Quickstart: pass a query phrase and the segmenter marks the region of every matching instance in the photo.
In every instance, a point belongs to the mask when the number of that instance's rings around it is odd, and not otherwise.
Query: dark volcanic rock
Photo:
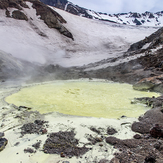
[[[22,12],[18,10],[16,10],[12,12],[12,17],[16,19],[23,20],[29,21],[28,20],[28,19],[26,15]]]
[[[129,17],[137,18],[141,18],[141,14],[137,13],[131,13],[131,16]]]
[[[151,98],[149,97],[135,98],[134,104],[135,103],[141,103],[146,104],[146,105],[151,107],[154,108],[159,107],[163,107],[163,96],[160,96],[156,98],[154,97]]]
[[[23,20],[28,20],[28,17],[22,12],[18,10],[22,10],[22,6],[24,8],[29,8],[27,4],[24,2],[27,1],[28,1],[32,3],[33,4],[32,7],[36,9],[37,15],[40,15],[42,20],[44,20],[44,23],[50,28],[54,28],[58,30],[59,32],[67,37],[72,38],[70,39],[74,40],[72,33],[67,30],[62,24],[62,23],[66,23],[66,22],[62,16],[52,9],[43,3],[38,0],[26,0],[24,1],[22,0],[2,0],[0,2],[0,9],[6,9],[6,13],[7,17],[10,17],[10,13],[9,13],[7,8],[9,7],[18,9],[17,11],[13,11],[12,16],[13,18]]]
[[[98,162],[100,163],[110,163],[110,161],[105,159],[103,159]]]
[[[44,124],[47,123],[47,122],[39,120],[35,120],[35,122],[33,123],[24,124],[21,128],[21,133],[22,135],[29,134],[44,134],[43,130],[45,130],[45,128]]]
[[[139,140],[133,139],[128,139],[122,140],[111,136],[106,138],[106,142],[109,144],[114,145],[124,146],[130,148],[136,148],[137,146],[137,142],[139,142]]]
[[[138,59],[139,63],[143,66],[145,70],[151,69],[152,68],[157,70],[155,71],[163,71],[163,61],[162,63],[163,59],[163,48],[160,49],[156,51],[158,52],[153,53],[149,50],[147,51],[145,56],[141,57]]]
[[[91,18],[93,17],[89,14],[88,15],[87,9],[84,8],[79,6],[75,5],[72,3],[66,0],[41,0],[41,2],[45,3],[45,4],[53,6],[60,9],[65,10],[70,13],[75,15],[79,15],[80,17],[80,15],[84,17]]]
[[[2,132],[0,132],[0,138],[4,137],[4,133]]]
[[[154,155],[148,155],[147,157],[146,155],[145,162],[143,163],[155,163],[156,161],[156,156]]]
[[[35,151],[31,148],[26,148],[28,149],[24,149],[24,153],[35,153],[37,151]]]
[[[109,136],[111,137],[107,137],[106,140],[107,143],[113,145],[120,144],[121,140],[115,137]]]
[[[134,122],[132,125],[132,130],[135,132],[142,133],[140,134],[149,133],[150,127],[151,129],[152,124],[147,124],[144,122],[139,123],[141,122]]]
[[[8,6],[8,2],[5,0],[1,0],[0,3],[0,9],[6,9]]]
[[[98,134],[100,134],[100,130],[99,130],[94,127],[90,127],[90,130]]]
[[[157,90],[157,91],[162,93],[163,91],[163,87],[162,89],[163,83],[162,84],[163,79],[163,75],[159,75],[161,76],[157,76],[146,78],[145,78],[141,80],[137,83],[133,85],[133,87],[135,90],[144,91],[149,91],[147,90],[151,91],[155,91]]]
[[[75,133],[73,131],[69,132],[61,132],[61,131],[57,133],[52,133],[46,141],[43,147],[43,151],[46,153],[51,154],[58,154],[62,157],[66,157],[66,156],[70,157],[75,156],[79,156],[85,154],[89,149],[85,147],[78,147],[78,141],[79,140],[75,139]]]
[[[40,148],[41,141],[38,142],[32,145],[32,148],[33,146],[36,150]]]
[[[72,14],[77,15],[88,18],[95,19],[99,19],[99,20],[111,22],[116,23],[116,21],[112,21],[112,17],[116,17],[114,18],[119,20],[117,21],[121,24],[127,24],[131,25],[130,24],[131,19],[132,21],[135,25],[141,25],[145,23],[146,22],[150,22],[150,19],[156,20],[158,22],[154,24],[157,26],[161,24],[161,23],[158,18],[162,16],[162,12],[154,13],[158,16],[154,17],[156,16],[153,13],[147,12],[141,14],[139,13],[131,13],[133,12],[126,13],[110,14],[100,12],[92,11],[88,9],[84,8],[74,4],[67,0],[42,0],[40,1],[48,5],[53,6],[60,9],[64,10]],[[109,15],[105,19],[101,18],[105,15]],[[123,15],[124,17],[120,17]],[[92,13],[88,12],[91,11]],[[125,19],[123,18],[125,17]]]
[[[108,127],[107,130],[107,134],[109,135],[113,135],[117,133],[117,132],[114,128]]]
[[[50,28],[54,28],[58,29],[60,33],[72,39],[73,39],[73,35],[62,25],[62,23],[66,23],[66,22],[61,15],[60,15],[49,7],[45,5],[41,2],[36,0],[34,1],[31,0],[31,1],[33,4],[33,6],[32,7],[36,9],[37,15],[40,15],[42,20],[44,20],[45,24]]]
[[[128,139],[124,140],[118,139],[114,137],[108,137],[107,139],[106,137],[106,142],[114,146],[114,148],[118,149],[121,151],[119,152],[114,154],[115,156],[111,161],[110,163],[115,163],[115,159],[118,163],[135,163],[133,162],[140,163],[150,162],[151,163],[156,161],[159,163],[161,163],[163,159],[162,156],[162,148],[160,151],[160,142],[162,142],[162,140],[154,139],[155,138],[143,139],[145,138],[139,139]],[[156,144],[159,144],[159,148],[157,149],[155,148]]]
[[[127,50],[130,51],[134,51],[139,50],[147,43],[152,43],[151,46],[155,46],[157,44],[162,43],[163,39],[162,40],[162,35],[161,35],[163,32],[163,27],[159,29],[159,30],[147,37],[145,39],[131,45],[129,49]]]
[[[23,10],[22,9],[19,4],[16,0],[9,0],[8,3],[9,3],[8,7],[15,8],[19,10]]]
[[[8,141],[6,138],[0,138],[0,151],[2,151],[5,147],[7,145]]]
[[[1,0],[0,3],[0,9],[7,9],[8,7],[15,8],[19,10],[22,10],[22,7],[27,8],[28,8],[28,5],[22,0]]]
[[[136,139],[141,139],[142,138],[141,135],[137,134],[132,137]]]
[[[40,1],[48,5],[57,7],[58,8],[64,10],[65,6],[66,5],[68,1],[66,0],[42,0]]]
[[[142,25],[142,23],[137,19],[136,18],[133,22],[137,25]]]
[[[90,140],[91,144],[95,145],[95,144],[103,141],[104,140],[100,137],[94,137],[90,134],[91,135],[87,135],[87,138],[89,142]]]
[[[147,133],[149,133],[151,128],[156,124],[160,124],[158,125],[163,126],[163,115],[162,108],[153,108],[155,109],[151,109],[145,113],[143,117],[139,118],[140,121],[138,122],[134,122],[132,125],[132,129],[134,132],[138,132],[142,134]]]
[[[155,124],[150,130],[150,135],[155,138],[157,138],[160,137],[158,138],[163,137],[163,127],[161,126],[158,125],[160,124]]]

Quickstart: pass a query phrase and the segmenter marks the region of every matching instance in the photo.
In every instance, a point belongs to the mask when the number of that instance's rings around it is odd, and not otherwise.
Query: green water
[[[6,100],[8,103],[12,103],[18,106],[24,106],[31,107],[35,110],[37,110],[41,113],[46,113],[55,111],[61,113],[72,115],[85,116],[97,117],[112,118],[116,118],[120,117],[124,115],[128,117],[137,117],[145,112],[150,109],[141,104],[131,104],[131,100],[136,97],[147,97],[158,96],[158,93],[149,92],[145,92],[137,91],[132,89],[132,85],[126,84],[113,83],[99,82],[73,81],[69,82],[61,82],[56,82],[49,84],[43,84],[21,89],[19,92],[7,97]]]

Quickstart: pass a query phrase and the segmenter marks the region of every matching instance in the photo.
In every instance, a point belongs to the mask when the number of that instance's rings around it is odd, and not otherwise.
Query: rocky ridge
[[[163,63],[163,58],[162,54],[163,50],[163,38],[162,40],[163,34],[163,28],[160,28],[160,29],[148,37],[145,38],[145,39],[138,42],[130,46],[129,50],[128,51],[135,54],[144,53],[144,55],[139,58],[138,57],[138,61],[143,67],[144,71],[149,71],[152,73],[146,78],[144,78],[134,85],[133,88],[139,90],[150,90],[154,91],[163,92],[162,88],[163,84],[162,81]]]
[[[131,25],[135,25],[150,26],[162,26],[163,22],[163,11],[162,11],[155,13],[148,12],[142,13],[131,12],[127,13],[111,14],[98,12],[84,8],[74,4],[69,1],[65,0],[40,0],[44,3],[48,5],[53,6],[57,8],[61,9],[73,14],[88,18],[92,19],[96,19],[104,21],[108,21],[116,23]]]

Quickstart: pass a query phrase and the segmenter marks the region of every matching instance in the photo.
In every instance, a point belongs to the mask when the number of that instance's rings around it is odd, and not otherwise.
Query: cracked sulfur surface
[[[128,117],[137,117],[146,112],[150,108],[148,108],[141,104],[131,104],[131,100],[135,98],[142,97],[147,97],[158,96],[159,94],[152,92],[145,92],[137,91],[132,89],[132,85],[127,84],[113,83],[93,81],[92,82],[84,81],[59,81],[54,83],[38,85],[21,89],[20,91],[12,95],[7,97],[6,100],[8,103],[12,103],[18,106],[23,106],[32,107],[33,110],[37,110],[41,113],[57,112],[70,115],[85,116],[93,117],[114,118],[118,118],[124,115]]]

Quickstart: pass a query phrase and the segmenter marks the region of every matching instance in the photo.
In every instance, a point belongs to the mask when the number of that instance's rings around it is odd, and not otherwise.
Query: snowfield
[[[152,13],[146,11],[145,13],[131,13],[133,12],[118,14],[113,14],[99,13],[95,12],[91,10],[86,10],[88,14],[92,16],[94,20],[95,19],[103,20],[107,21],[111,21],[122,24],[135,25],[138,23],[139,25],[144,26],[149,26],[153,27],[156,26],[161,27],[163,23],[163,14],[162,12]],[[134,15],[136,16],[133,16]]]
[[[99,61],[104,59],[121,56],[129,47],[131,44],[143,39],[147,36],[159,29],[155,27],[139,27],[135,26],[123,25],[107,22],[96,20],[89,19],[73,15],[62,10],[52,7],[56,11],[67,21],[67,24],[62,24],[74,35],[74,41],[62,35],[55,29],[51,29],[36,15],[36,11],[31,7],[31,3],[27,2],[30,9],[24,8],[24,13],[28,16],[29,20],[27,21],[18,20],[11,18],[7,18],[5,15],[5,10],[0,10],[0,33],[1,37],[0,42],[0,50],[13,55],[14,57],[23,59],[31,62],[35,62],[43,64],[58,64],[65,67],[76,66],[80,66]],[[41,36],[43,32],[44,36]]]

